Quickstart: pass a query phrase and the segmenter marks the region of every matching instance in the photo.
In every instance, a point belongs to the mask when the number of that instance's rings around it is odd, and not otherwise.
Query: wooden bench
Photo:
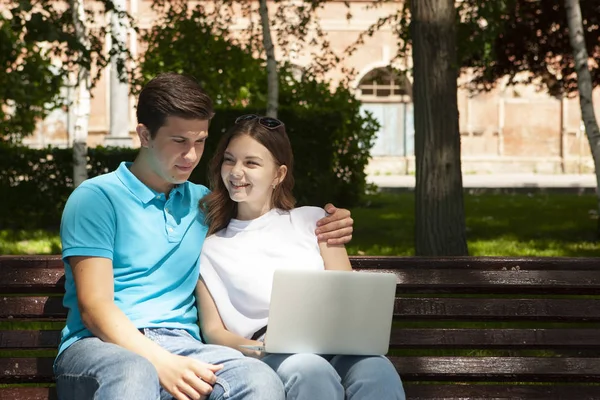
[[[600,399],[600,260],[581,258],[468,258],[352,257],[352,264],[359,270],[393,271],[398,277],[397,297],[389,357],[403,378],[408,399],[453,398]],[[52,364],[65,314],[61,304],[63,291],[63,266],[58,256],[0,256],[0,399],[41,400],[56,398],[53,387]]]

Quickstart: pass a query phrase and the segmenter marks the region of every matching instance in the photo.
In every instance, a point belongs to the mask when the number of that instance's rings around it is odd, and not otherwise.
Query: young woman
[[[344,245],[334,246],[318,242],[314,234],[316,222],[325,215],[325,210],[314,207],[294,208],[293,187],[293,154],[283,123],[276,119],[254,115],[246,115],[238,118],[233,126],[220,141],[209,168],[212,192],[199,202],[209,224],[209,234],[202,248],[200,278],[197,288],[201,329],[205,340],[209,343],[224,345],[240,350],[240,345],[258,345],[267,324],[273,272],[279,268],[333,269],[352,270]],[[242,350],[246,355],[260,358],[275,370],[283,381],[288,399],[325,399],[330,400],[405,399],[402,383],[392,364],[384,357],[374,356],[370,357],[341,355],[323,356],[312,354],[268,354],[263,357],[257,352]]]

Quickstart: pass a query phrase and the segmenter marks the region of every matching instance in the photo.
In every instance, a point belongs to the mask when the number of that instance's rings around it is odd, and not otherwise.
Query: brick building
[[[472,93],[462,88],[458,91],[459,121],[461,134],[463,173],[513,172],[568,173],[587,172],[593,169],[587,138],[581,124],[578,98],[558,99],[537,91],[532,85],[508,86],[500,81],[496,89],[487,93]],[[351,56],[344,58],[343,65],[356,71],[352,85],[365,110],[372,112],[382,125],[372,152],[373,158],[368,168],[371,174],[414,173],[414,134],[411,74],[394,73],[389,67],[397,48],[397,38],[388,26],[367,39]],[[386,3],[377,8],[368,7],[373,1],[351,0],[347,9],[344,1],[327,1],[319,15],[322,29],[327,35],[333,49],[340,51],[354,43],[357,37],[381,17],[394,13],[399,3]],[[110,81],[108,69],[103,74],[93,93],[88,142],[90,146],[105,144],[110,135]],[[65,111],[57,110],[40,124],[35,134],[27,140],[27,144],[38,147],[48,145],[69,146],[68,124],[69,117]],[[126,8],[136,19],[141,29],[149,28],[155,19],[149,0],[127,0]],[[129,98],[128,128],[132,145],[140,145],[135,135],[135,99]],[[300,67],[311,62],[307,52],[292,52],[291,61]],[[396,71],[409,71],[410,59],[391,63]],[[130,45],[133,54],[137,53],[140,45],[132,33]],[[600,117],[600,89],[593,94],[597,113]],[[242,29],[246,21],[240,17],[232,28],[233,31]],[[329,73],[333,80],[342,79],[341,73],[338,69]],[[468,81],[468,75],[464,73],[459,82]],[[350,12],[354,16],[349,21],[346,16]]]

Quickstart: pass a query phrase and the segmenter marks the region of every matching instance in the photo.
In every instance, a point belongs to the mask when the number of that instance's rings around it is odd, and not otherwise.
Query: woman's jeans
[[[346,355],[324,356],[312,354],[268,354],[261,359],[276,372],[283,382],[288,400],[397,400],[405,400],[405,395],[401,380],[390,360],[382,356],[350,356]]]
[[[153,365],[146,359],[117,345],[104,342],[97,338],[93,337],[79,340],[64,351],[55,362],[55,372],[59,400],[163,400],[172,399],[171,395],[160,387],[157,372]],[[211,364],[223,364],[224,368],[216,373],[217,381],[208,399],[213,400],[229,399],[260,400],[285,400],[284,388],[281,381],[271,368],[258,360],[246,357],[236,350],[221,346],[203,344],[183,330],[161,329],[143,329],[145,335],[172,353],[193,358]]]

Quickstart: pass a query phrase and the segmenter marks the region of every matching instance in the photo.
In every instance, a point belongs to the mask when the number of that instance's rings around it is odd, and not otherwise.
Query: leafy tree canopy
[[[577,79],[572,50],[569,40],[567,16],[563,1],[506,0],[489,2],[469,0],[477,10],[482,10],[494,3],[503,3],[502,13],[492,14],[492,20],[474,19],[481,11],[477,12],[467,22],[462,24],[461,41],[468,44],[481,42],[483,29],[476,29],[475,25],[493,25],[491,39],[485,46],[471,46],[464,52],[463,65],[475,68],[475,83],[482,88],[490,88],[500,77],[509,76],[509,83],[513,83],[517,74],[523,73],[527,76],[526,83],[539,81],[552,96],[562,93],[573,94],[577,93]],[[600,85],[600,66],[597,61],[600,56],[600,2],[593,0],[580,0],[583,21],[584,33],[588,53],[595,62],[589,63],[594,86]]]
[[[36,121],[46,115],[48,111],[56,105],[62,82],[58,71],[50,62],[48,51],[35,42],[22,40],[24,35],[26,21],[19,19],[10,20],[0,15],[0,140],[16,141],[34,131]]]
[[[94,19],[104,18],[104,14],[114,10],[113,0],[98,0],[88,3],[87,16],[88,25],[93,27],[89,33],[89,47],[84,47],[76,37],[70,2],[58,2],[50,0],[41,0],[36,2],[26,1],[13,2],[0,17],[0,139],[18,143],[21,138],[33,133],[37,121],[44,118],[52,109],[65,105],[67,101],[60,94],[61,88],[74,83],[75,77],[80,65],[97,73],[92,76],[92,85],[100,78],[100,74],[114,53],[123,54],[119,68],[124,72],[129,54],[125,45],[113,37],[110,26],[92,23]],[[124,24],[131,25],[131,17],[124,12],[120,12]],[[108,35],[111,39],[112,46],[109,52],[105,52],[105,39]]]
[[[461,68],[471,68],[474,88],[481,90],[491,89],[501,78],[508,76],[510,85],[518,82],[539,84],[554,96],[560,93],[574,94],[578,91],[572,51],[569,40],[567,19],[563,1],[517,0],[464,0],[456,2],[457,22],[457,41],[458,61]],[[597,61],[600,57],[600,2],[596,0],[580,0],[583,19],[584,33],[588,53],[593,61],[590,66],[594,86],[600,85],[600,65]],[[359,39],[358,44],[383,26],[391,26],[398,37],[400,51],[396,57],[402,59],[410,56],[411,41],[409,25],[410,21],[410,5],[412,0],[407,0],[400,5],[396,13],[381,18],[366,31]],[[376,7],[391,0],[379,0],[373,5]],[[347,50],[351,52],[356,48],[356,44]]]
[[[188,74],[194,76],[211,96],[217,105],[240,107],[265,108],[267,99],[267,74],[265,60],[257,57],[262,54],[256,50],[255,40],[242,41],[229,32],[231,19],[219,20],[201,4],[192,8],[186,0],[167,3],[155,1],[155,7],[159,12],[160,18],[152,28],[141,35],[147,48],[139,63],[138,74],[133,78],[137,92],[146,83],[159,73],[168,71]],[[306,109],[317,108],[334,108],[339,106],[347,109],[351,103],[359,106],[347,87],[347,82],[343,82],[333,90],[330,82],[323,80],[321,75],[312,68],[301,68],[286,62],[280,62],[278,68],[280,84],[280,104],[287,106],[298,106]]]
[[[158,73],[168,71],[188,74],[195,77],[218,105],[246,105],[250,103],[264,103],[265,99],[261,86],[266,80],[266,71],[262,62],[254,58],[250,49],[241,47],[227,37],[223,30],[211,23],[202,4],[190,10],[188,2],[180,1],[168,6],[162,6],[158,9],[163,12],[154,26],[148,31],[144,32],[141,39],[148,45],[140,64],[140,74],[134,78],[138,90]]]

